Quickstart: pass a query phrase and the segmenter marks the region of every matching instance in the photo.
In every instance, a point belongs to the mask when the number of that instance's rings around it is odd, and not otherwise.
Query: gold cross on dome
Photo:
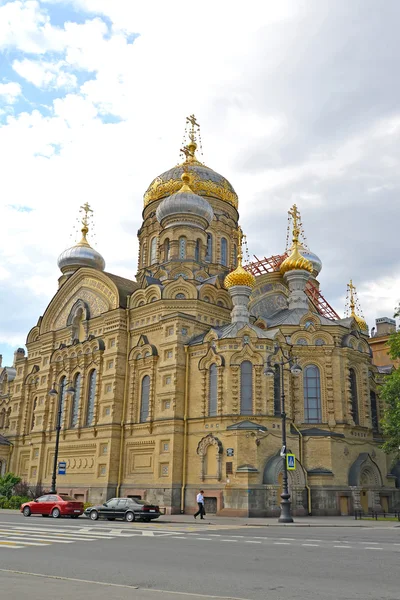
[[[193,142],[195,141],[195,127],[199,128],[199,124],[197,122],[196,118],[194,114],[193,114],[188,117],[186,117],[186,122],[191,125],[191,129],[189,133],[190,140]]]

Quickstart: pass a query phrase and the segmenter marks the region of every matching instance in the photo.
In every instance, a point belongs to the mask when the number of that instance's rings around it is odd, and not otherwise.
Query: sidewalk
[[[400,521],[395,521],[355,520],[354,516],[342,517],[295,517],[293,524],[286,524],[278,523],[278,518],[257,518],[227,517],[212,515],[206,515],[202,523],[201,518],[194,519],[192,515],[182,514],[176,514],[172,515],[163,515],[158,519],[152,522],[152,525],[174,524],[179,525],[185,525],[189,524],[193,526],[197,524],[199,528],[206,525],[226,526],[228,528],[260,526],[267,527],[345,527],[382,528],[398,528],[400,534]],[[18,518],[21,514],[18,510],[0,509],[0,514],[7,514],[14,515]],[[87,520],[83,516],[82,520]]]

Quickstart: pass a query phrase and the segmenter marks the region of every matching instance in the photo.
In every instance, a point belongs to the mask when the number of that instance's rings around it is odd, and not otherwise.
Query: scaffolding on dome
[[[340,319],[339,315],[334,310],[324,297],[318,288],[310,281],[308,281],[306,287],[305,292],[317,310],[320,315],[332,320]],[[287,253],[280,255],[276,255],[266,258],[260,259],[254,255],[255,261],[243,266],[244,268],[249,271],[255,276],[278,271],[281,264],[287,256]]]

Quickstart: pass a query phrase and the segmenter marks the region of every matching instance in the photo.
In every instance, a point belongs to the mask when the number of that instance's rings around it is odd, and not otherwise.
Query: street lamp
[[[50,493],[55,495],[56,491],[57,463],[58,461],[59,443],[60,433],[63,407],[64,395],[72,395],[75,393],[75,389],[71,384],[65,389],[67,382],[58,385],[61,389],[59,393],[56,388],[56,383],[53,384],[53,388],[48,392],[49,396],[54,397],[60,396],[59,400],[57,417],[56,434],[55,451],[52,477]]]
[[[268,359],[267,364],[268,365],[264,371],[264,375],[271,377],[275,377],[275,371],[271,366],[271,357],[275,355],[280,351],[281,357],[278,363],[280,366],[281,408],[282,430],[282,449],[281,454],[283,462],[283,482],[280,507],[281,511],[278,522],[285,523],[292,523],[290,495],[288,487],[288,475],[286,455],[287,451],[286,444],[286,419],[285,404],[284,381],[284,371],[288,371],[296,376],[300,374],[302,369],[289,354],[284,351],[279,345],[276,345],[274,352]],[[286,369],[285,365],[290,365]]]

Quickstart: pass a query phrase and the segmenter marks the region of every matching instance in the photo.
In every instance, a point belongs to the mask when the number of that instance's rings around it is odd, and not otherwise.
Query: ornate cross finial
[[[191,142],[196,143],[196,134],[195,127],[199,128],[199,124],[197,123],[196,118],[194,114],[193,114],[188,117],[186,117],[186,123],[191,125],[191,128],[189,132],[189,135]]]
[[[351,279],[349,284],[348,285],[348,289],[350,294],[349,303],[349,307],[351,312],[351,316],[355,316],[355,301],[354,297],[356,290],[355,286],[353,284]]]
[[[82,239],[79,244],[88,244],[86,237],[88,233],[89,229],[89,219],[90,213],[93,213],[93,211],[90,207],[90,206],[87,201],[85,204],[83,204],[80,208],[82,212],[83,210],[82,222],[82,226],[81,230],[82,234]]]
[[[292,234],[293,236],[292,240],[293,242],[293,246],[297,246],[298,244],[300,232],[299,223],[300,218],[300,214],[297,208],[296,204],[294,204],[290,210],[288,212],[289,216],[293,217],[292,218],[293,226],[293,230]]]

